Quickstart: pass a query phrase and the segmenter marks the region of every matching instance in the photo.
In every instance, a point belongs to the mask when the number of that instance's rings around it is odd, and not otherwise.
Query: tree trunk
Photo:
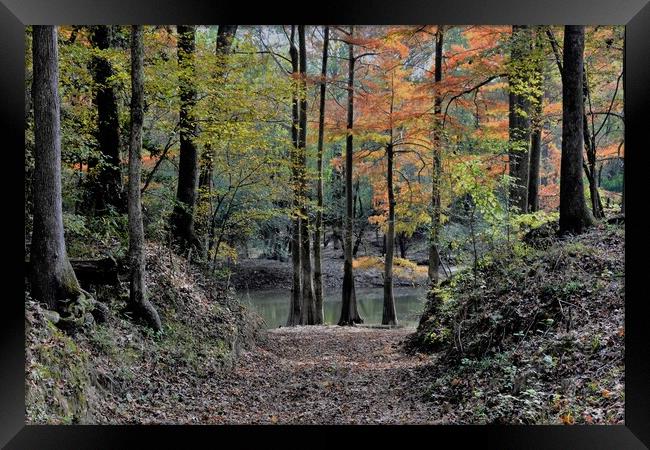
[[[442,25],[438,25],[436,36],[435,70],[434,77],[435,84],[434,105],[433,134],[432,196],[431,215],[431,226],[429,240],[428,271],[429,282],[435,287],[439,282],[439,269],[440,261],[438,249],[440,229],[440,187],[442,170],[441,165],[442,159],[441,136],[442,132],[441,127],[441,111],[442,99],[440,91],[440,83],[442,79],[442,64],[444,37],[444,29]]]
[[[584,229],[593,223],[586,207],[582,177],[583,161],[583,123],[584,117],[583,90],[584,26],[569,26],[565,26],[563,67],[563,101],[562,146],[560,186],[560,231],[562,235],[569,233],[582,233]]]
[[[541,154],[541,128],[533,130],[531,138],[530,170],[528,192],[528,212],[535,212],[539,210],[539,187],[540,181],[539,177]]]
[[[596,183],[596,176],[595,172],[596,164],[596,143],[595,136],[589,130],[589,120],[586,114],[586,106],[590,101],[590,91],[587,76],[583,66],[583,135],[584,145],[587,158],[586,165],[583,161],[583,167],[589,183],[590,200],[593,217],[598,219],[603,217],[603,211],[602,204]]]
[[[91,285],[119,285],[118,268],[116,261],[112,258],[108,257],[94,260],[78,259],[68,259],[71,265],[78,281],[82,288],[86,288]],[[24,268],[26,274],[32,273],[32,265],[30,260],[26,260]]]
[[[195,68],[194,63],[195,41],[195,26],[188,26],[178,25],[178,63],[182,71],[179,77],[181,106],[180,111],[180,141],[179,170],[176,199],[176,203],[171,218],[171,226],[173,237],[179,245],[182,252],[188,251],[191,246],[201,246],[194,232],[194,213],[197,195],[198,171],[198,153],[194,139],[197,132],[197,126],[193,111],[196,101],[196,89],[194,83]]]
[[[121,172],[119,122],[117,98],[110,79],[115,73],[109,60],[102,56],[93,56],[91,63],[91,69],[95,85],[93,92],[93,101],[97,108],[97,131],[96,136],[101,156],[89,158],[88,162],[89,174],[87,186],[86,201],[84,207],[95,214],[100,215],[106,214],[111,206],[122,213],[125,208]],[[90,40],[94,48],[98,50],[106,50],[112,47],[112,27],[107,25],[91,26]]]
[[[405,259],[406,259],[406,236],[404,233],[400,233],[399,236],[398,242],[399,248],[399,254],[400,258]]]
[[[132,306],[144,319],[150,327],[157,331],[162,329],[161,320],[156,310],[148,300],[146,294],[145,273],[144,234],[142,217],[141,196],[141,159],[144,93],[144,64],[143,25],[133,25],[132,29],[131,44],[131,79],[132,85],[131,108],[131,129],[129,145],[128,215],[129,229],[130,292],[130,301]]]
[[[332,193],[332,203],[336,205],[341,205],[344,201],[344,167],[332,167],[330,180]],[[334,216],[332,219],[332,238],[334,250],[338,250],[340,245],[342,249],[343,217],[339,208],[334,209]],[[342,158],[343,154],[339,149],[339,147],[335,147],[336,151],[335,158]],[[344,256],[342,251],[341,257],[343,260]]]
[[[302,289],[301,323],[307,325],[311,325],[315,324],[315,303],[311,265],[309,226],[309,221],[306,216],[301,219],[301,259],[302,275],[301,273]]]
[[[620,210],[622,215],[625,215],[625,181],[626,177],[625,174],[625,163],[623,159],[623,172],[622,189],[621,204],[621,208]]]
[[[386,248],[384,278],[384,294],[382,320],[382,325],[397,325],[397,321],[393,291],[393,262],[394,250],[395,228],[395,200],[393,188],[393,169],[394,159],[393,144],[389,143],[386,149],[387,159],[387,189],[389,206],[388,213],[387,230],[386,239],[387,243]]]
[[[537,88],[534,103],[532,107],[533,112],[531,140],[528,191],[528,212],[535,212],[539,210],[539,197],[538,199],[539,185],[542,134],[543,123],[542,123],[544,87],[543,61],[541,57],[538,53],[542,48],[542,31],[538,28],[535,32],[535,45],[536,49],[535,62],[535,77],[534,81]]]
[[[305,25],[298,25],[299,55],[299,72],[300,94],[299,121],[300,194],[301,224],[301,258],[302,280],[302,294],[301,323],[310,325],[314,324],[315,306],[314,300],[313,279],[311,264],[311,249],[309,235],[309,216],[308,203],[309,199],[307,181],[306,137],[307,131],[307,125],[306,74],[307,66],[305,32]]]
[[[353,204],[352,200],[353,194],[352,184],[353,176],[353,153],[354,93],[354,68],[355,64],[354,51],[352,40],[354,33],[354,27],[350,25],[350,41],[348,44],[348,50],[349,72],[347,90],[348,90],[347,103],[347,125],[345,171],[345,190],[346,208],[344,246],[345,257],[344,266],[344,273],[342,291],[342,308],[340,318],[338,322],[339,325],[350,325],[363,322],[357,313],[354,285],[354,281],[352,261],[353,217]]]
[[[209,204],[212,200],[211,195],[213,184],[214,161],[213,148],[207,143],[200,156],[199,194],[198,203],[206,207],[198,209],[205,211],[209,211]],[[217,36],[215,52],[217,56],[224,57],[231,52],[232,42],[236,34],[238,25],[218,25]],[[219,66],[217,67],[213,82],[218,85],[224,82],[224,75],[226,71],[226,61],[219,61]],[[209,214],[206,214],[206,218],[202,221],[200,234],[204,242],[209,242]],[[209,244],[204,244],[205,249],[208,250]],[[207,257],[207,251],[205,256]]]
[[[602,208],[602,203],[595,182],[596,146],[595,140],[589,131],[588,120],[584,106],[588,101],[590,94],[586,75],[583,67],[582,82],[583,108],[583,121],[582,125],[583,141],[584,148],[587,155],[587,164],[583,163],[584,172],[588,179],[589,183],[592,211],[595,217],[599,218],[603,217]],[[560,74],[564,77],[564,69],[562,65],[559,46],[551,30],[548,28],[546,32],[552,47]]]
[[[623,65],[622,69],[623,73],[622,85],[623,89],[623,98],[625,98],[626,70],[626,37],[624,32],[623,41]],[[625,157],[622,158],[623,166],[622,194],[621,201],[621,214],[625,215],[625,182],[626,178],[625,171],[626,173],[625,166]],[[624,117],[625,115],[625,104],[624,106]]]
[[[35,141],[33,183],[33,228],[31,248],[31,291],[34,298],[47,304],[49,309],[63,311],[66,301],[79,299],[83,294],[67,255],[65,245],[62,212],[61,149],[60,122],[60,103],[58,89],[58,67],[57,30],[55,26],[34,26],[32,50],[33,54],[33,84],[32,89],[34,113],[34,135]]]
[[[292,93],[292,126],[291,130],[292,138],[292,145],[290,157],[292,174],[291,179],[291,183],[293,194],[291,245],[292,261],[292,288],[289,312],[289,316],[287,322],[287,326],[291,326],[300,324],[301,318],[301,301],[302,297],[301,274],[301,224],[299,212],[300,204],[299,192],[300,186],[299,157],[299,123],[300,119],[299,110],[299,89],[298,84],[295,80],[295,77],[299,70],[298,65],[298,51],[295,45],[295,25],[291,25],[290,50],[290,54],[292,65],[292,72],[294,79],[294,85]]]
[[[324,35],[321,72],[319,115],[319,123],[317,157],[317,204],[313,247],[314,259],[314,286],[315,308],[315,324],[322,324],[324,319],[323,304],[322,259],[321,252],[323,229],[322,221],[323,215],[323,160],[325,105],[327,68],[329,39],[329,27],[325,26],[323,31]]]
[[[359,191],[358,186],[359,183],[357,182],[356,196],[359,206],[359,216],[360,222],[358,233],[353,246],[353,257],[356,257],[360,246],[363,239],[364,234],[368,224],[368,220],[364,218],[364,212],[363,205]]]
[[[526,99],[525,90],[529,87],[530,77],[526,75],[527,71],[525,67],[531,49],[530,28],[526,25],[512,25],[511,68],[509,76],[510,89],[509,98],[509,175],[513,178],[509,193],[511,206],[518,208],[520,213],[526,213],[528,206],[528,188],[530,133],[530,102]]]

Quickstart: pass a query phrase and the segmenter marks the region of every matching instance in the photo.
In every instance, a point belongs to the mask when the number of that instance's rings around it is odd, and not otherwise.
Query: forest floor
[[[411,328],[386,329],[365,327],[311,326],[262,330],[258,318],[235,300],[231,291],[207,281],[178,258],[153,245],[147,251],[148,284],[166,329],[162,335],[153,335],[129,317],[124,293],[117,296],[105,294],[110,313],[107,321],[71,337],[57,328],[40,305],[26,297],[26,342],[27,423],[167,424],[434,424],[438,423],[611,424],[624,423],[624,227],[602,225],[578,237],[561,240],[539,237],[522,251],[516,258],[495,257],[482,268],[476,280],[468,270],[453,278],[440,311],[430,301],[417,331]],[[439,320],[454,333],[444,333]]]
[[[109,320],[71,336],[59,330],[50,319],[51,313],[26,296],[27,362],[27,423],[167,424],[380,423],[431,423],[435,421],[436,404],[425,399],[426,378],[417,374],[432,361],[430,356],[405,353],[403,343],[414,328],[381,329],[364,327],[310,326],[263,330],[233,297],[192,271],[185,261],[154,245],[147,250],[148,285],[165,327],[165,333],[157,337],[130,319],[122,288],[95,294],[110,307]]]
[[[201,387],[202,396],[212,399],[208,411],[201,405],[197,405],[196,413],[204,423],[257,424],[395,424],[405,423],[414,424],[436,423],[435,404],[426,401],[423,395],[427,383],[417,372],[431,363],[431,359],[420,354],[406,355],[402,348],[402,341],[413,329],[375,329],[360,327],[312,326],[274,329],[267,332],[264,340],[259,346],[242,354],[232,373]]]

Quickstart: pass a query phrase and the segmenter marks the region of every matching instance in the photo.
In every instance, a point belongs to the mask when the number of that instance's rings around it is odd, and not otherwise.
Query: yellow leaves
[[[575,419],[571,413],[569,412],[560,416],[560,421],[561,419],[562,424],[567,425],[572,425],[575,423]]]
[[[393,263],[397,266],[402,267],[409,269],[415,269],[417,266],[417,264],[407,259],[401,258],[395,258]]]
[[[383,266],[383,261],[380,257],[372,256],[366,256],[353,259],[353,265],[352,263],[354,269],[367,269],[374,268],[381,269]]]

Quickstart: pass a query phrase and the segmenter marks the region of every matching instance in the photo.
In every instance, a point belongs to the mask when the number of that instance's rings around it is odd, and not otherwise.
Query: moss
[[[63,424],[78,423],[84,419],[87,408],[87,391],[90,385],[90,380],[88,374],[88,356],[72,339],[48,321],[42,331],[46,337],[43,341],[31,346],[29,353],[26,398],[27,416],[29,421],[33,423]]]
[[[114,339],[113,331],[108,326],[98,325],[89,336],[89,342],[100,352],[108,356],[113,357],[117,356],[118,352],[117,346]]]
[[[568,243],[564,246],[563,250],[567,255],[572,256],[592,255],[594,252],[594,247],[588,246],[581,242],[575,241],[577,242],[572,242]]]

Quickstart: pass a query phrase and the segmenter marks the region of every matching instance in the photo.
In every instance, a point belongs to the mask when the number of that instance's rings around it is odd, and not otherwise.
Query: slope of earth
[[[185,261],[159,245],[149,243],[146,249],[148,295],[162,318],[163,333],[155,334],[132,318],[128,305],[128,283],[122,282],[120,286],[96,288],[93,296],[106,306],[107,316],[104,323],[90,325],[71,336],[57,328],[57,314],[44,309],[26,294],[26,423],[31,424],[110,423],[140,423],[140,417],[161,410],[160,404],[168,404],[179,410],[190,386],[196,386],[213,375],[230,369],[238,354],[255,343],[261,320],[236,301],[232,292],[206,278]]]
[[[410,339],[408,347],[433,353],[437,362],[421,375],[432,380],[426,394],[432,402],[446,410],[441,420],[450,423],[543,423],[621,424],[624,418],[624,227],[620,225],[598,225],[582,235],[559,240],[555,236],[553,223],[528,233],[523,244],[497,250],[483,259],[475,278],[471,271],[460,274],[440,289],[429,293],[426,307],[417,331]]]
[[[96,298],[109,307],[108,321],[82,330],[71,336],[58,329],[52,314],[26,295],[26,422],[32,424],[131,424],[368,423],[435,423],[435,408],[421,396],[426,383],[417,373],[430,361],[428,356],[406,354],[402,349],[404,339],[413,329],[374,329],[362,327],[315,326],[260,331],[259,319],[234,300],[229,292],[207,281],[182,259],[155,245],[149,245],[147,252],[147,280],[151,300],[161,315],[165,332],[156,336],[130,317],[125,286],[93,292]]]

